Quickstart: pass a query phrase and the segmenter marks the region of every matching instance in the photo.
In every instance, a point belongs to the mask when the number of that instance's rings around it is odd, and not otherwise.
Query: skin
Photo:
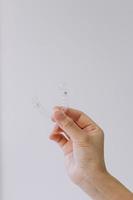
[[[52,119],[56,124],[53,129],[51,134],[49,138],[54,141],[59,145],[62,150],[64,154],[67,173],[73,183],[80,187],[84,191],[93,199],[96,200],[133,200],[133,193],[131,192],[115,178],[109,173],[106,167],[104,159],[104,133],[102,129],[88,116],[84,113],[80,111],[70,108],[67,109],[63,107],[55,107],[53,110]]]

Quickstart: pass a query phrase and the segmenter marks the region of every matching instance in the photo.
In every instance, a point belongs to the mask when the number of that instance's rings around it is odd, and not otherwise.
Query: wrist
[[[110,174],[105,170],[103,171],[93,173],[93,175],[89,176],[86,175],[82,181],[79,185],[80,188],[84,191],[90,196],[94,199],[97,200],[103,200],[103,196],[99,188],[99,184],[104,180],[106,179],[106,180],[110,178]]]

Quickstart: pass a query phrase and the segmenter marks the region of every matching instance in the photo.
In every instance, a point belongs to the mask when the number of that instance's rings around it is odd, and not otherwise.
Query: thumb
[[[69,117],[65,114],[63,110],[56,108],[54,110],[53,117],[55,121],[58,125],[73,141],[79,139],[77,138],[81,137],[82,133],[81,135],[81,130],[79,126],[78,128],[78,125]]]

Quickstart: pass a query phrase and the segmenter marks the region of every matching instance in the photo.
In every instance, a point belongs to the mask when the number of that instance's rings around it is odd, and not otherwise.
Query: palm
[[[68,175],[74,183],[79,183],[81,180],[81,176],[80,176],[81,174],[79,168],[76,163],[75,160],[73,150],[73,145],[70,139],[69,141],[67,141],[63,147],[62,146],[65,156],[65,162],[66,168]]]
[[[68,174],[74,183],[77,183],[81,181],[81,177],[83,177],[84,170],[83,169],[84,164],[83,152],[84,148],[77,148],[77,144],[76,146],[73,142],[72,144],[72,139],[69,134],[69,128],[67,125],[66,128],[68,130],[64,130],[63,127],[58,120],[59,120],[58,116],[58,112],[59,111],[55,112],[53,116],[53,120],[59,123],[60,126],[55,126],[53,130],[51,136],[50,134],[50,139],[51,139],[57,142],[63,151],[65,155],[65,161],[66,167]],[[82,131],[87,129],[87,132],[90,131],[94,130],[94,127],[96,127],[95,123],[83,113],[79,111],[72,109],[68,109],[67,112],[68,118],[66,115],[66,119],[69,121],[70,120],[69,117],[73,120],[73,125],[76,129],[77,130],[76,137],[77,137],[79,130]],[[89,151],[88,153],[88,147],[87,149],[85,148],[87,151],[86,156],[91,155]],[[82,165],[80,164],[78,163],[82,163]],[[88,144],[87,143],[87,148],[88,146]],[[87,159],[88,161],[88,156]]]

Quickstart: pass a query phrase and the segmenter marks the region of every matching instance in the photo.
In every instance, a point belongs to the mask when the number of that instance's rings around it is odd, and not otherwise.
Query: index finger
[[[71,118],[72,118],[75,123],[81,128],[83,129],[93,124],[97,126],[98,126],[90,117],[83,112],[82,111],[71,108],[59,107],[57,108],[63,109],[66,114],[67,115]]]

